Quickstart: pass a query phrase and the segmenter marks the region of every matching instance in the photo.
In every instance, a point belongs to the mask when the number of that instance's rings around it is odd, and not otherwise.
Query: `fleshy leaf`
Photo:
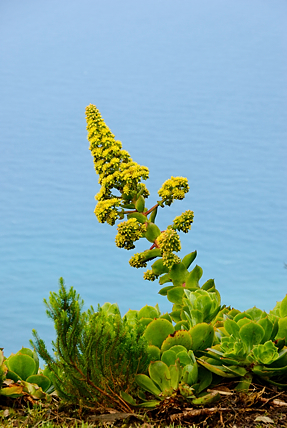
[[[171,347],[170,350],[176,353],[177,356],[178,354],[179,353],[183,351],[186,351],[186,348],[182,345],[175,345]]]
[[[7,387],[0,389],[0,395],[2,395],[7,396],[12,398],[16,398],[22,395],[23,393],[23,386],[21,385],[12,384]]]
[[[135,218],[138,222],[143,224],[143,223],[147,222],[147,217],[144,215],[138,212],[137,214],[136,212],[134,213],[128,214],[127,217],[128,219]]]
[[[287,294],[282,301],[280,307],[280,317],[282,318],[287,317]]]
[[[19,376],[20,376],[22,380],[26,380],[30,375],[36,374],[36,364],[33,358],[27,355],[23,354],[18,354],[11,356],[8,358],[9,362],[9,369],[14,372]]]
[[[212,326],[212,325],[205,323],[200,323],[195,326],[189,330],[189,332],[192,338],[192,345],[191,349],[195,352],[200,350],[204,350],[212,346],[214,337],[214,330]]]
[[[14,372],[10,370],[8,370],[8,372],[6,374],[6,379],[10,379],[14,381],[15,383],[19,380],[21,380],[21,377],[17,374]]]
[[[211,292],[209,291],[213,291],[215,288],[215,284],[214,279],[210,279],[204,283],[201,288],[201,289]]]
[[[247,324],[241,327],[239,334],[242,341],[246,346],[249,353],[251,351],[254,345],[260,344],[261,341],[265,334],[264,329],[260,325],[256,323],[252,321]]]
[[[160,314],[158,310],[154,307],[146,305],[144,307],[140,309],[138,313],[138,317],[139,319],[144,318],[156,318],[160,316]]]
[[[285,345],[287,345],[287,316],[283,318],[280,318],[278,321],[278,330],[277,334],[276,339],[284,339],[285,341]]]
[[[147,351],[151,359],[151,361],[156,361],[160,359],[161,352],[159,348],[157,346],[153,345],[149,345]]]
[[[201,405],[205,406],[205,405],[214,403],[220,400],[220,395],[219,393],[215,391],[205,395],[198,398],[193,399],[192,402],[193,405]]]
[[[251,316],[254,321],[258,321],[261,318],[263,311],[254,306],[254,307],[247,310],[246,309],[246,313],[247,313]]]
[[[249,372],[248,372],[242,377],[241,377],[239,382],[235,388],[236,391],[241,392],[248,392],[249,388],[253,378],[252,374]]]
[[[189,325],[187,321],[183,320],[178,322],[174,325],[174,327],[176,331],[179,330],[189,330]]]
[[[235,378],[233,377],[239,376],[234,374],[230,371],[226,371],[223,366],[217,366],[208,362],[204,360],[198,359],[197,361],[207,369],[211,371],[213,373],[218,375],[222,377],[229,378]]]
[[[168,291],[173,288],[175,287],[172,285],[170,285],[165,287],[158,291],[160,292],[157,292],[161,295],[166,296]],[[158,282],[162,285],[160,281]],[[171,282],[169,281],[168,281],[166,282]]]
[[[276,347],[272,341],[268,341],[265,343],[254,346],[252,352],[254,356],[257,363],[267,365],[265,364],[270,364],[277,360],[279,356],[277,347]]]
[[[133,397],[129,394],[123,391],[120,391],[120,396],[129,404],[133,406],[136,406],[136,402]]]
[[[178,287],[173,287],[169,290],[167,292],[167,297],[169,301],[176,304],[180,304],[182,303],[182,299],[184,295],[184,288],[180,286],[176,286]]]
[[[192,340],[191,336],[189,332],[185,330],[178,330],[168,336],[163,342],[161,348],[162,352],[163,352],[171,348],[176,345],[181,345],[185,347],[188,350],[192,348]]]
[[[124,315],[123,319],[126,319],[129,325],[135,325],[137,323],[138,315],[139,310],[133,310],[129,309],[127,313]]]
[[[135,378],[136,383],[143,389],[157,396],[161,393],[161,391],[155,384],[152,380],[151,378],[144,374],[137,374]]]
[[[153,382],[160,388],[162,392],[171,387],[170,379],[170,373],[168,367],[164,362],[160,361],[154,361],[156,362],[151,362],[149,366],[149,374]]]
[[[171,317],[173,321],[177,323],[181,321],[182,321],[181,316],[181,310],[173,310],[170,314]]]
[[[195,290],[199,288],[199,281],[202,276],[203,272],[202,268],[200,266],[196,265],[194,269],[188,274],[186,278],[185,285],[186,288],[191,290]]]
[[[182,286],[182,285],[185,281],[186,277],[188,274],[187,268],[185,267],[184,263],[181,262],[173,265],[169,273],[169,275],[175,287]],[[172,302],[175,303],[177,302]]]
[[[193,251],[195,252],[192,252],[188,254],[182,259],[182,262],[188,270],[189,267],[195,259],[197,255],[197,251]]]
[[[224,327],[227,332],[229,335],[233,335],[236,338],[240,337],[239,336],[239,331],[240,329],[237,323],[234,321],[230,319],[226,319],[224,323]]]
[[[154,243],[154,242],[159,235],[161,234],[160,230],[157,225],[151,222],[147,224],[147,230],[145,234],[146,239],[151,242]]]
[[[159,280],[159,284],[162,285],[166,283],[171,282],[171,279],[169,274],[164,274],[166,275],[161,276]],[[160,294],[162,294],[161,291],[165,290],[163,289],[161,289],[159,293]],[[165,288],[167,288],[166,286]],[[164,295],[166,295],[165,293]]]
[[[170,374],[171,381],[170,379],[171,387],[176,390],[178,388],[181,377],[182,370],[178,361],[178,359],[173,366],[172,364],[169,368]]]
[[[169,349],[169,350],[164,351],[161,357],[161,361],[163,361],[168,367],[175,364],[175,363],[177,356],[175,352]]]
[[[208,370],[201,365],[198,365],[198,376],[199,382],[195,385],[194,386],[195,389],[198,394],[204,390],[211,384],[212,380],[212,372]]]
[[[153,321],[147,326],[147,327],[145,331],[144,336],[147,340],[149,344],[150,345],[154,345],[160,348],[163,342],[169,334],[175,333],[174,332],[174,328],[171,323],[167,320],[163,319],[157,319]]]
[[[51,384],[51,382],[49,378],[41,374],[36,374],[38,375],[32,375],[27,378],[26,382],[32,383],[37,385],[42,388],[43,391],[47,391]]]
[[[233,319],[234,319],[235,322],[237,322],[242,319],[244,318],[248,318],[248,319],[252,320],[252,319],[251,315],[245,312],[241,312],[237,314],[236,314]]]
[[[265,332],[264,336],[261,342],[263,344],[271,339],[272,332],[273,328],[273,324],[272,323],[267,316],[263,318],[262,317],[259,321],[258,319],[258,324],[262,326]]]
[[[157,260],[151,265],[152,270],[155,275],[162,275],[164,273],[168,273],[169,271],[169,270],[163,263],[163,259],[161,258]]]
[[[150,323],[151,322],[154,320],[151,318],[141,318],[139,321],[139,325],[143,326],[145,329]]]

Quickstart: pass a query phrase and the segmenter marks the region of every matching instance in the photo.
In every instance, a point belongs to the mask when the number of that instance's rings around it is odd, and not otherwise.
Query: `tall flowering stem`
[[[145,237],[151,244],[147,250],[141,253],[136,253],[130,260],[130,265],[137,268],[146,267],[148,262],[154,259],[159,258],[151,267],[153,269],[145,271],[144,278],[152,281],[162,274],[170,272],[172,268],[182,262],[179,256],[175,254],[181,247],[178,231],[188,232],[193,221],[193,212],[188,210],[174,219],[173,224],[168,226],[165,231],[161,231],[155,223],[158,207],[170,206],[174,200],[182,200],[189,190],[188,181],[185,177],[172,177],[164,182],[158,192],[160,199],[149,210],[146,206],[146,200],[150,193],[143,182],[149,178],[149,168],[140,165],[133,161],[129,153],[122,149],[122,143],[117,140],[105,123],[99,111],[95,105],[90,104],[86,109],[87,130],[91,153],[94,159],[94,166],[99,178],[100,190],[95,197],[97,201],[95,213],[100,223],[107,223],[113,226],[117,220],[124,220],[125,216],[128,220],[120,222],[117,227],[118,232],[115,239],[116,245],[129,250],[135,248],[134,242]]]

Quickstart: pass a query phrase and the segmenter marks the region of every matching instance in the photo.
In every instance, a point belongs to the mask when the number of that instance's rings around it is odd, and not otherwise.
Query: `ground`
[[[177,394],[164,400],[157,409],[151,409],[147,411],[132,409],[130,413],[123,413],[113,409],[82,408],[64,404],[55,396],[50,403],[32,402],[24,398],[9,400],[0,397],[0,427],[32,427],[46,427],[51,428],[76,426],[86,428],[94,426],[131,427],[151,428],[156,427],[172,427],[213,428],[217,427],[232,428],[254,428],[287,427],[287,391],[278,391],[276,387],[258,386],[254,385],[248,394],[235,392],[229,385],[224,385],[217,388],[221,400],[206,407],[191,407],[189,402]]]

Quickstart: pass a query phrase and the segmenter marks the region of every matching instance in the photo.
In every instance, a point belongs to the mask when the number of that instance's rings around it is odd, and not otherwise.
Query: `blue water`
[[[182,0],[178,3],[170,0],[122,1],[72,0],[41,2],[30,0],[23,2],[13,0],[0,5],[0,146],[0,207],[0,344],[6,356],[29,344],[33,327],[48,344],[54,336],[52,323],[46,316],[42,299],[58,289],[58,278],[63,276],[68,286],[74,286],[84,299],[87,307],[108,301],[118,303],[123,315],[129,308],[138,309],[146,304],[159,304],[164,312],[172,306],[158,294],[159,285],[142,280],[143,271],[130,268],[128,261],[132,253],[117,248],[114,243],[115,228],[98,223],[94,213],[94,195],[99,191],[98,178],[94,170],[86,138],[84,110],[90,102],[98,106],[107,124],[136,162],[150,167],[150,179],[146,184],[151,193],[149,206],[154,205],[160,185],[172,175],[187,176],[191,189],[185,200],[159,212],[158,223],[162,230],[178,215],[186,209],[194,210],[195,217],[191,232],[182,236],[182,254],[198,249],[197,263],[204,269],[203,281],[213,277],[225,303],[243,310],[255,305],[269,311],[287,292],[286,204],[287,68],[287,5],[285,1]]]

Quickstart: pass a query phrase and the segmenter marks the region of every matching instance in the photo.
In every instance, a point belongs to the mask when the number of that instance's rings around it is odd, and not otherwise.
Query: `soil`
[[[287,427],[287,391],[278,391],[276,387],[258,386],[254,385],[248,393],[239,393],[233,390],[231,385],[222,385],[216,389],[209,390],[220,398],[217,402],[204,407],[191,407],[191,402],[176,394],[163,400],[156,409],[144,410],[131,409],[131,413],[125,413],[112,409],[81,408],[74,406],[64,405],[57,397],[53,398],[52,403],[38,403],[36,412],[31,412],[31,404],[36,404],[20,399],[8,400],[0,396],[0,414],[5,415],[5,422],[9,420],[12,426],[41,426],[41,421],[48,420],[56,426],[70,426],[81,425],[82,421],[87,422],[93,426],[135,427],[140,428],[170,427],[215,428],[219,427],[230,428],[252,428]],[[3,427],[7,426],[2,419]]]

